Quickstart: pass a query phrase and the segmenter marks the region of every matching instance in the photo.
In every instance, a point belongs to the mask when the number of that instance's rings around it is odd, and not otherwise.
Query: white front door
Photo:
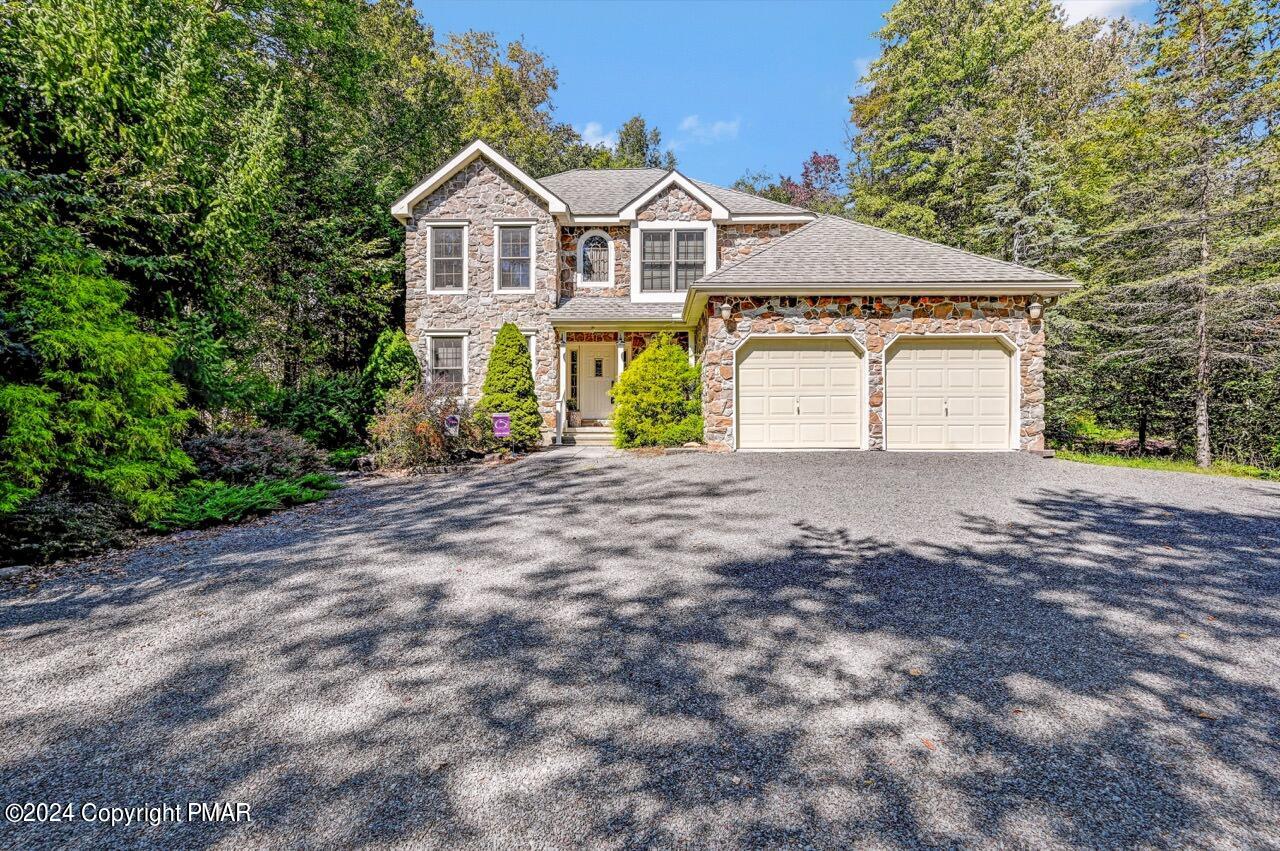
[[[578,349],[578,403],[582,419],[608,419],[612,416],[613,405],[609,394],[617,375],[617,352],[615,343],[598,343],[594,344],[579,344]]]

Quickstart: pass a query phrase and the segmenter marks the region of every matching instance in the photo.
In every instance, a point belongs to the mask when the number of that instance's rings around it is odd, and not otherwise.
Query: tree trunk
[[[1210,257],[1207,226],[1207,221],[1201,231],[1201,263],[1202,271],[1197,282],[1195,297],[1196,332],[1196,376],[1194,389],[1196,438],[1195,460],[1198,467],[1209,467],[1212,460],[1210,440],[1210,428],[1208,407],[1210,388],[1210,358],[1208,338],[1208,284],[1206,270]]]
[[[1212,462],[1208,403],[1210,391],[1210,356],[1208,334],[1208,303],[1209,293],[1208,266],[1210,258],[1209,219],[1211,195],[1213,140],[1203,128],[1200,152],[1202,174],[1199,201],[1200,233],[1200,267],[1195,286],[1195,342],[1196,374],[1194,390],[1196,438],[1195,459],[1198,467],[1208,467]],[[1205,27],[1206,10],[1202,1],[1198,7],[1199,16],[1197,30],[1199,58],[1196,68],[1198,78],[1202,81],[1208,77],[1207,56],[1209,48]]]
[[[1138,445],[1137,447],[1139,456],[1145,456],[1147,453],[1147,443],[1148,433],[1149,413],[1145,405],[1139,410],[1138,431]]]

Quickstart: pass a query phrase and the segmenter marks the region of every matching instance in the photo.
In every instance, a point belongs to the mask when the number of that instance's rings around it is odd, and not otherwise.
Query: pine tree
[[[1059,213],[1055,205],[1054,192],[1061,178],[1046,144],[1035,139],[1029,126],[1024,120],[1009,143],[1007,156],[993,176],[993,181],[985,196],[985,212],[987,221],[976,229],[979,243],[1012,262],[1037,268],[1054,264],[1080,245],[1075,224]]]
[[[1248,0],[1162,0],[1148,44],[1144,70],[1123,105],[1121,121],[1131,165],[1115,182],[1115,222],[1105,243],[1109,284],[1106,294],[1115,309],[1115,320],[1125,333],[1125,342],[1112,355],[1182,373],[1191,387],[1194,403],[1194,442],[1196,463],[1208,467],[1214,454],[1210,415],[1215,370],[1235,361],[1263,369],[1278,337],[1273,325],[1280,274],[1280,228],[1276,133],[1278,16],[1274,9]]]

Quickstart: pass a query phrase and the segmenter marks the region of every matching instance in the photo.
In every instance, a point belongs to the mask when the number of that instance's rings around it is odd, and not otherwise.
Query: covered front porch
[[[631,361],[643,351],[658,333],[668,333],[689,352],[690,360],[694,361],[693,334],[687,329],[597,327],[586,329],[557,329],[559,374],[555,443],[612,443],[611,421],[613,413],[612,387]]]

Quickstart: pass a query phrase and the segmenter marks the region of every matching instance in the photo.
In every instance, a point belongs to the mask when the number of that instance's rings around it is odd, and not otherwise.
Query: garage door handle
[[[794,397],[795,408],[795,412],[798,417],[800,414],[800,408],[798,396]]]

